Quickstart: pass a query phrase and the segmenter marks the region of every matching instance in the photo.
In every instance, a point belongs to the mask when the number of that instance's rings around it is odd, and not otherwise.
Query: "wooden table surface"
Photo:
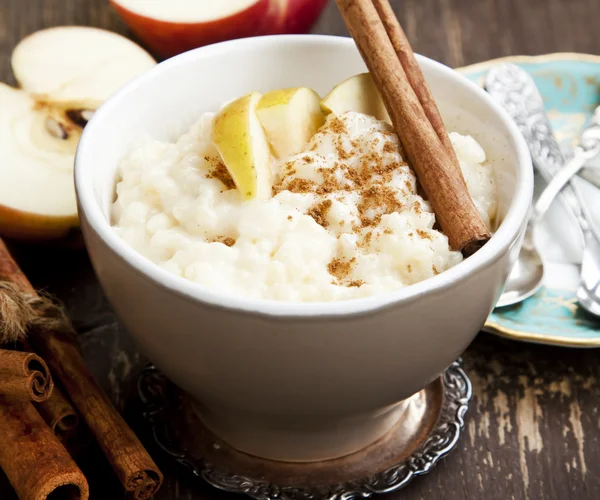
[[[466,368],[474,386],[474,398],[467,417],[466,430],[453,454],[437,466],[431,474],[417,479],[403,491],[387,495],[391,498],[413,499],[560,500],[568,499],[589,500],[600,498],[600,388],[598,384],[600,366],[596,350],[572,350],[503,341],[481,333],[464,355]],[[597,27],[600,19],[600,1],[591,0],[396,0],[393,4],[416,51],[455,67],[501,56],[569,51],[600,53],[600,38]],[[118,406],[122,409],[132,386],[133,377],[143,362],[106,303],[84,251],[71,253],[17,245],[15,254],[34,284],[55,294],[64,301],[80,333],[84,352],[92,370]],[[129,34],[125,27],[109,8],[107,0],[0,0],[0,78],[13,84],[10,66],[10,52],[20,38],[40,28],[64,24],[80,24],[102,27]],[[200,482],[192,483],[166,470],[166,481],[156,500],[233,499],[237,497],[215,491]],[[332,1],[313,30],[317,33],[348,35]],[[122,492],[110,486],[110,474],[92,473],[93,498],[103,500],[122,499]],[[15,499],[4,478],[0,478],[0,499]]]

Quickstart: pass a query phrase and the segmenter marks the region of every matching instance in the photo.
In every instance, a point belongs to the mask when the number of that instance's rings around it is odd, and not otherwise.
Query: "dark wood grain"
[[[467,418],[467,429],[455,452],[429,475],[418,479],[406,489],[388,497],[409,500],[425,499],[548,500],[597,500],[600,496],[600,365],[596,350],[572,350],[513,343],[481,334],[464,355],[466,367],[474,385],[474,399]],[[600,53],[597,24],[600,19],[600,1],[592,0],[397,0],[392,2],[415,50],[452,66],[458,66],[507,55],[572,51]],[[119,408],[123,408],[132,387],[132,378],[143,362],[112,312],[97,283],[86,255],[21,246],[17,250],[17,257],[35,286],[45,288],[63,300],[81,335],[84,352],[94,374]],[[14,83],[10,68],[10,51],[22,37],[40,28],[65,24],[101,26],[130,36],[125,27],[109,8],[107,0],[0,0],[0,76],[4,82]],[[167,478],[157,500],[221,500],[240,498],[215,491],[199,481],[193,483],[166,468]],[[91,477],[93,498],[101,500],[122,498],[122,493],[113,484],[100,459],[93,458],[90,465],[99,469]],[[332,1],[313,30],[317,33],[348,35]],[[16,497],[0,477],[0,499],[11,500]]]

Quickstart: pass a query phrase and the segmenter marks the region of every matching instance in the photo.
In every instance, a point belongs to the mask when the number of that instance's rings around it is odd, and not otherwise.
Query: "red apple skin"
[[[231,39],[269,34],[302,33],[307,32],[323,10],[327,0],[260,0],[246,9],[225,18],[199,23],[184,23],[164,21],[135,13],[119,4],[119,0],[109,0],[112,6],[139,39],[153,52],[164,59],[198,47]]]
[[[165,21],[140,15],[125,8],[119,4],[117,0],[110,0],[111,4],[129,27],[150,50],[163,57],[170,57],[194,48],[221,41],[234,38],[240,38],[252,36],[263,29],[268,20],[267,15],[270,0],[260,0],[246,9],[228,17],[201,23],[182,23]]]
[[[274,34],[303,34],[308,32],[312,27],[322,12],[328,0],[271,0],[280,3],[280,15],[278,25]]]

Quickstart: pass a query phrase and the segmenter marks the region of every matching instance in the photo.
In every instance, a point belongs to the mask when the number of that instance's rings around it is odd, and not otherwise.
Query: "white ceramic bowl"
[[[423,57],[418,58],[450,130],[471,134],[483,145],[497,175],[502,223],[490,242],[463,263],[431,279],[386,295],[334,303],[285,303],[231,297],[167,273],[129,247],[110,229],[109,208],[114,198],[116,168],[137,138],[146,134],[159,139],[175,138],[206,111],[215,111],[223,102],[254,90],[263,91],[281,87],[310,86],[322,95],[342,80],[366,69],[351,38],[305,35],[243,39],[200,48],[166,61],[117,92],[95,115],[84,131],[76,158],[75,177],[83,231],[91,258],[101,283],[116,312],[138,344],[141,351],[173,381],[195,398],[200,416],[213,431],[236,448],[266,458],[301,461],[316,460],[351,453],[376,440],[395,424],[410,402],[401,403],[437,377],[470,344],[493,307],[519,250],[533,187],[532,169],[526,145],[510,119],[485,93],[453,70]]]

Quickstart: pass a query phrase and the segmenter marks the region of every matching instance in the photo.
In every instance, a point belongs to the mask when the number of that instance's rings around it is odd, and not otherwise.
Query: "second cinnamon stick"
[[[43,357],[77,409],[126,490],[137,500],[146,500],[153,496],[160,487],[163,478],[160,471],[135,434],[117,411],[94,379],[86,366],[71,328],[64,318],[55,318],[51,321],[42,319],[30,328],[28,339],[35,351]],[[5,280],[18,286],[24,293],[34,296],[35,291],[10,254],[4,243],[0,238],[0,280]]]
[[[472,201],[461,173],[455,166],[428,118],[411,84],[391,42],[372,0],[336,0],[348,28],[381,94],[396,131],[422,188],[433,207],[437,219],[452,249],[464,252],[467,256],[473,253],[489,240],[490,233]]]
[[[52,394],[48,400],[35,405],[38,411],[54,433],[64,445],[67,445],[75,435],[79,424],[79,416],[71,403],[59,387],[55,386]]]
[[[410,84],[421,104],[424,112],[447,151],[451,160],[462,177],[459,161],[451,142],[446,128],[435,101],[408,40],[392,9],[389,0],[373,0],[374,5],[380,17],[398,58],[404,69]]]
[[[46,401],[53,392],[54,384],[47,366],[43,359],[34,353],[0,349],[0,395],[38,402]]]
[[[4,444],[0,448],[0,465],[21,500],[43,500],[54,499],[87,500],[89,496],[89,486],[82,472],[30,402],[23,400],[0,396],[0,438]]]

